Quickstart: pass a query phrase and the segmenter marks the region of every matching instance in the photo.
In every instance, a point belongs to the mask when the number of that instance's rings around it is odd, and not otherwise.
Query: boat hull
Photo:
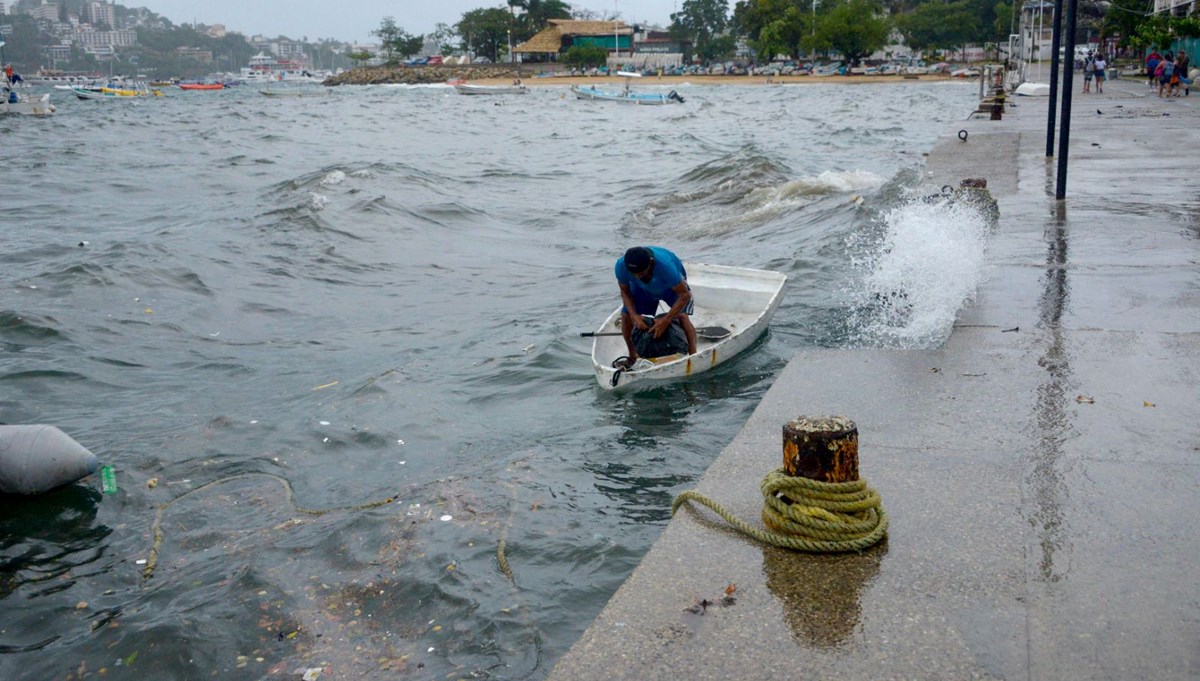
[[[0,114],[12,114],[42,116],[52,115],[57,109],[50,102],[50,94],[44,94],[38,97],[20,96],[17,102],[9,102],[6,97],[0,101]]]
[[[498,95],[521,94],[527,94],[529,89],[524,86],[493,86],[462,84],[456,83],[452,85],[459,94],[470,95]]]
[[[580,86],[572,85],[571,89],[577,98],[582,100],[609,101],[637,105],[662,105],[678,103],[682,103],[682,98],[674,96],[674,92],[666,94],[656,93],[613,92],[600,90],[592,86]]]
[[[686,378],[709,370],[732,359],[749,347],[764,333],[780,302],[787,277],[781,273],[763,270],[698,263],[686,263],[688,283],[693,292],[695,302],[692,320],[695,327],[718,326],[731,330],[732,334],[718,340],[697,339],[697,353],[688,356],[678,355],[652,360],[653,365],[642,369],[617,371],[612,365],[613,361],[628,353],[621,335],[596,336],[593,343],[592,356],[595,377],[600,387],[606,390],[625,390],[635,386],[643,387]],[[620,307],[606,319],[597,333],[619,332]]]

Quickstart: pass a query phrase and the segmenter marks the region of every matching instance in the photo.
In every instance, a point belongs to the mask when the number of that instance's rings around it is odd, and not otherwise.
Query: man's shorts
[[[637,313],[644,315],[655,316],[658,311],[659,299],[652,295],[638,290],[631,289],[631,293]],[[662,299],[669,307],[674,305],[679,296],[672,290],[665,293]],[[688,315],[692,315],[694,310],[694,297],[688,304],[682,312]],[[688,289],[690,292],[690,285]]]

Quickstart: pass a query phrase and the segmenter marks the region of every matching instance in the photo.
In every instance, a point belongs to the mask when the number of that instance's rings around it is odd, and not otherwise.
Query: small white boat
[[[617,308],[594,334],[594,338],[592,356],[596,380],[604,390],[613,390],[683,378],[706,371],[728,361],[753,344],[765,331],[780,302],[787,277],[781,272],[699,263],[685,263],[688,283],[694,297],[693,325],[697,328],[697,353],[692,355],[677,354],[653,359],[629,369],[619,369],[613,366],[616,360],[627,355],[627,349],[619,328],[621,308]]]
[[[640,78],[641,74],[633,72],[618,72],[617,75],[626,78],[623,90],[619,91],[609,91],[601,90],[594,86],[582,86],[572,85],[570,89],[578,99],[587,100],[613,101],[630,104],[643,105],[662,105],[674,103],[683,103],[685,99],[673,90],[668,93],[641,93],[632,91],[630,87],[630,78]]]
[[[1021,96],[1048,97],[1050,93],[1050,88],[1048,84],[1032,82],[1024,82],[1017,86],[1015,90],[1015,94]]]
[[[838,62],[814,68],[811,73],[812,76],[819,77],[824,77],[844,74],[846,71],[841,62]]]
[[[325,88],[318,89],[308,88],[292,88],[265,88],[258,90],[262,95],[270,97],[307,97],[328,96],[332,94],[332,90]]]
[[[503,86],[497,85],[493,86],[463,83],[452,83],[453,87],[459,94],[468,95],[495,95],[524,94],[528,94],[528,88],[522,85],[515,85]]]
[[[0,114],[16,114],[40,116],[50,116],[57,110],[50,102],[50,94],[43,94],[39,96],[33,96],[18,94],[14,103],[8,92],[0,100]]]

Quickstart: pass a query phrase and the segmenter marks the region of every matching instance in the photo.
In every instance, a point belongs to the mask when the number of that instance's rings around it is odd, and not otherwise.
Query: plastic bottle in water
[[[102,493],[107,494],[115,494],[117,491],[117,485],[113,466],[106,465],[101,468]]]

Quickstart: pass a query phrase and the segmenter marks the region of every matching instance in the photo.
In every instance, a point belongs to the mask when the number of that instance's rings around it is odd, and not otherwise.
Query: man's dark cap
[[[639,246],[628,249],[625,253],[624,258],[625,268],[632,273],[637,273],[642,272],[650,266],[653,260],[652,252],[646,247]]]

